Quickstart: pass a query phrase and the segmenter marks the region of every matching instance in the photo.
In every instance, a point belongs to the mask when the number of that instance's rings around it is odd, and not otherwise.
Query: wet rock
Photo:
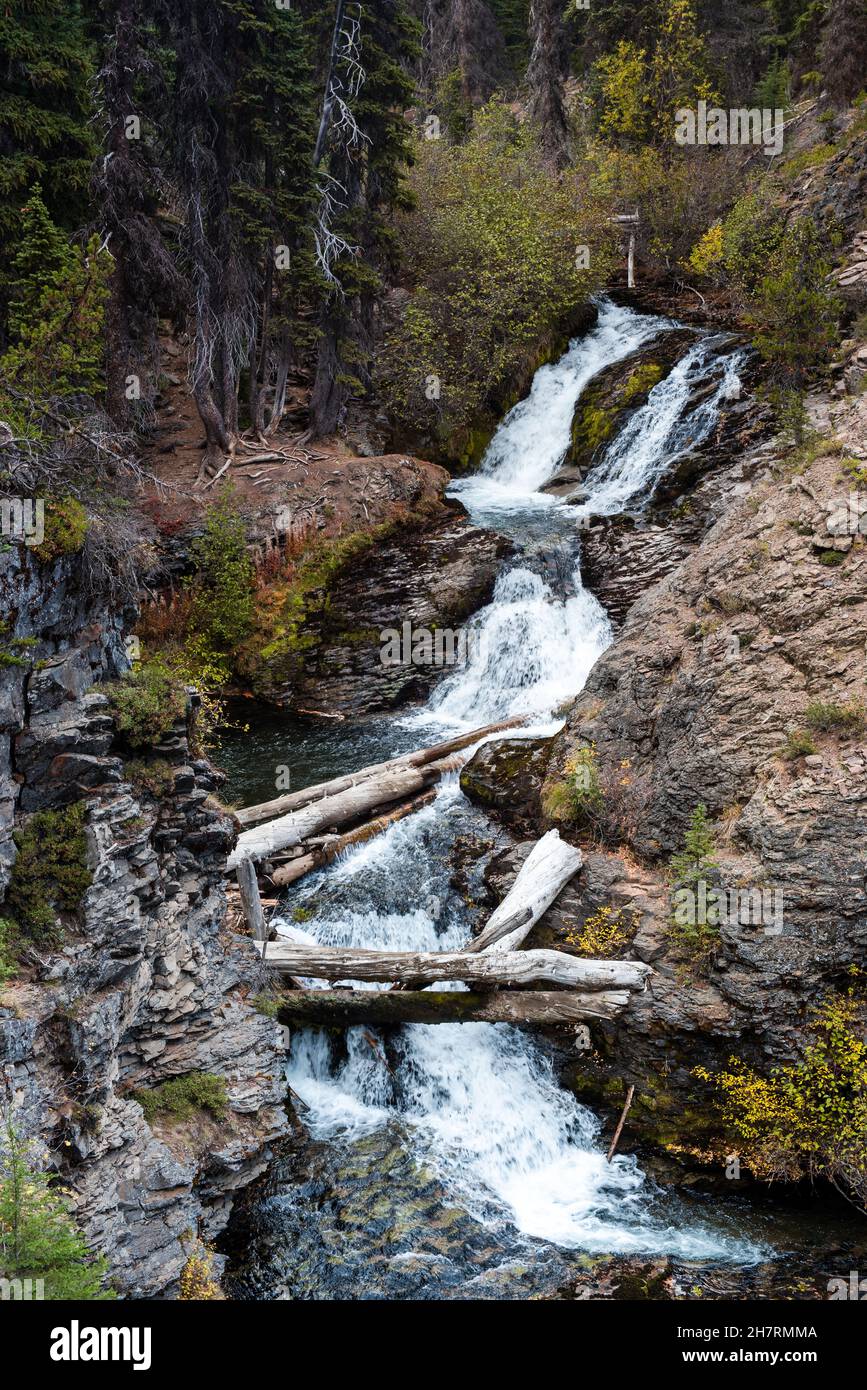
[[[706,484],[704,529],[686,556],[628,606],[616,641],[599,660],[552,751],[547,783],[554,784],[578,746],[593,741],[602,776],[621,768],[648,793],[627,834],[629,850],[621,875],[607,886],[607,902],[640,915],[631,949],[655,968],[650,985],[616,1024],[591,1030],[596,1049],[610,1073],[589,1082],[588,1097],[616,1112],[629,1082],[638,1088],[629,1126],[658,1145],[691,1143],[713,1120],[708,1092],[692,1073],[697,1064],[722,1069],[733,1051],[764,1072],[803,1054],[812,1004],[842,983],[850,963],[863,959],[867,943],[867,883],[863,859],[863,828],[867,818],[867,749],[863,729],[842,727],[814,734],[817,763],[786,756],[787,735],[805,727],[806,708],[814,699],[841,705],[863,698],[863,653],[867,638],[867,604],[863,583],[865,540],[858,535],[833,569],[820,562],[812,540],[841,494],[838,455],[820,457],[794,479],[768,466],[769,453],[761,447]],[[690,814],[701,801],[715,823],[722,884],[764,888],[778,894],[783,918],[722,924],[717,945],[703,964],[688,961],[670,933],[666,864],[683,840]],[[860,400],[834,420],[844,446],[864,447],[867,411]],[[583,873],[568,890],[578,894],[576,917],[597,901]],[[637,553],[641,530],[622,528]]]
[[[312,598],[298,636],[297,655],[286,673],[265,672],[256,684],[257,695],[294,709],[314,708],[347,715],[373,713],[423,699],[432,686],[456,667],[452,655],[460,657],[461,629],[466,620],[489,600],[500,566],[512,547],[503,537],[468,524],[462,509],[454,508],[444,519],[378,544],[339,574],[326,592]],[[397,636],[401,658],[394,664],[383,662],[384,634]],[[413,640],[416,633],[430,634],[430,658],[413,659]],[[440,633],[441,649],[435,643]]]
[[[499,739],[483,745],[462,770],[460,779],[461,789],[470,800],[496,816],[512,828],[531,825],[538,819],[540,793],[550,750],[550,739]]]

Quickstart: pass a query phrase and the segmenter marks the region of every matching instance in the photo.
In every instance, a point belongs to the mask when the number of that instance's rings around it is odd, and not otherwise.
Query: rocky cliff
[[[226,1225],[235,1192],[262,1171],[287,1122],[276,1024],[257,1013],[248,1000],[257,983],[249,953],[224,929],[225,905],[221,869],[235,834],[234,823],[213,797],[219,780],[208,761],[192,756],[184,722],[157,750],[163,774],[157,792],[130,778],[100,684],[125,670],[123,616],[86,592],[77,555],[42,564],[23,544],[5,550],[0,588],[6,657],[0,674],[0,804],[3,884],[16,892],[40,893],[39,871],[72,853],[56,840],[65,833],[63,815],[47,820],[45,813],[83,807],[82,891],[61,905],[62,937],[21,936],[17,976],[4,987],[0,1009],[0,1054],[7,1093],[19,1131],[33,1138],[75,1196],[77,1218],[94,1246],[106,1254],[115,1284],[125,1293],[153,1297],[173,1293],[194,1234],[212,1238]],[[226,1100],[219,1116],[202,1110],[168,1125],[157,1108],[149,1124],[132,1090],[148,1092],[173,1077],[215,1076]],[[14,833],[32,868],[30,884],[16,886]]]

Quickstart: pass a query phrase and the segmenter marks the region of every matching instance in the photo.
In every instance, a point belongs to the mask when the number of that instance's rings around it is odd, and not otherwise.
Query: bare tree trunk
[[[367,779],[335,795],[322,798],[303,808],[240,835],[235,848],[227,863],[227,869],[234,869],[245,857],[257,862],[283,850],[297,846],[324,830],[348,824],[374,809],[410,799],[440,778],[445,772],[454,770],[462,764],[462,757],[458,754],[418,768],[409,767]]]
[[[531,117],[538,125],[543,153],[556,170],[564,169],[569,161],[569,147],[568,126],[563,99],[564,51],[561,7],[558,0],[531,0],[529,29],[532,47],[527,73]]]
[[[335,69],[340,49],[340,38],[345,8],[345,0],[336,0],[335,19],[324,93],[323,103],[313,159],[314,167],[318,167],[324,155],[329,128],[335,100],[333,88]]]
[[[235,814],[243,829],[298,809],[327,795],[333,795],[381,773],[408,766],[422,766],[468,747],[490,735],[518,727],[527,721],[522,717],[516,717],[488,725],[437,744],[405,754],[348,774],[286,794],[270,801],[238,810]]]

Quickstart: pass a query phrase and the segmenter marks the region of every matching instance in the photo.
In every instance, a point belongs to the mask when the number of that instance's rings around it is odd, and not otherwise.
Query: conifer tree
[[[867,0],[830,0],[821,40],[820,59],[824,88],[833,104],[843,106],[852,101],[859,92],[867,88]]]
[[[93,183],[96,221],[114,262],[107,316],[106,409],[118,425],[124,426],[136,419],[134,400],[152,395],[156,373],[156,322],[159,309],[177,316],[183,293],[183,279],[159,226],[157,212],[160,202],[170,203],[171,195],[159,168],[157,124],[166,103],[165,76],[155,51],[154,0],[101,0],[106,42],[96,81],[98,120],[104,135],[104,152],[96,162]]]
[[[31,188],[38,182],[51,218],[64,229],[75,229],[86,220],[87,194],[95,142],[89,122],[93,51],[86,12],[80,0],[7,0],[0,8],[0,69],[3,89],[0,95],[0,239],[6,245],[15,245],[20,231],[20,210]],[[0,266],[0,310],[8,295],[8,280]]]
[[[377,5],[362,3],[348,6],[347,40],[342,60],[347,72],[344,103],[339,119],[331,122],[327,163],[319,187],[325,192],[318,231],[319,260],[329,278],[327,300],[321,316],[317,368],[311,400],[311,426],[314,436],[332,434],[342,422],[349,397],[368,389],[374,334],[374,305],[383,272],[395,266],[397,248],[389,216],[405,199],[402,172],[411,155],[411,132],[402,112],[412,102],[413,88],[404,66],[416,56],[417,31],[400,0],[381,0]],[[330,262],[328,247],[338,252]]]
[[[181,241],[187,288],[191,388],[206,434],[205,471],[212,470],[238,437],[240,418],[239,392],[243,375],[250,372],[252,422],[259,428],[278,422],[292,348],[293,293],[311,280],[309,254],[302,248],[310,209],[312,134],[306,49],[299,17],[265,0],[194,0],[190,5],[171,0],[170,35],[174,52],[174,77],[164,151],[183,209]],[[275,270],[292,271],[294,249],[301,277],[279,288]]]
[[[314,176],[311,162],[315,132],[313,75],[308,32],[298,11],[279,9],[269,0],[226,0],[226,11],[234,18],[242,48],[229,105],[237,155],[237,172],[231,188],[232,219],[253,267],[256,302],[256,325],[249,371],[249,421],[259,435],[277,428],[284,405],[289,371],[311,345],[312,333],[303,316],[317,289],[312,247]]]
[[[491,95],[506,70],[506,58],[503,37],[492,7],[486,0],[423,0],[421,7],[422,39],[422,85],[431,89],[451,74],[459,84],[462,100],[470,106],[485,102]]]

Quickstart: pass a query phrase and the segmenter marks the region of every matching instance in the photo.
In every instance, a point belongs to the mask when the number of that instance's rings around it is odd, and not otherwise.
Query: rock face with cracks
[[[127,1294],[151,1297],[174,1293],[193,1233],[214,1238],[228,1221],[236,1193],[263,1171],[286,1124],[279,1029],[248,1002],[258,986],[257,967],[246,944],[226,931],[222,866],[236,836],[235,824],[214,799],[219,777],[207,761],[191,754],[184,722],[156,750],[169,768],[166,794],[158,798],[128,780],[104,694],[96,682],[121,674],[125,664],[121,617],[83,596],[75,555],[56,562],[49,573],[21,546],[6,554],[0,592],[7,634],[36,636],[24,663],[3,666],[0,741],[0,863],[7,882],[15,859],[13,828],[26,827],[31,813],[85,801],[88,885],[76,910],[64,913],[61,949],[21,942],[19,974],[0,991],[0,1052],[5,1094],[19,1132],[32,1139],[74,1195],[75,1215],[89,1241],[106,1255],[115,1285]],[[157,1114],[150,1125],[130,1092],[194,1073],[216,1075],[225,1084],[225,1115],[197,1111],[182,1120]]]

